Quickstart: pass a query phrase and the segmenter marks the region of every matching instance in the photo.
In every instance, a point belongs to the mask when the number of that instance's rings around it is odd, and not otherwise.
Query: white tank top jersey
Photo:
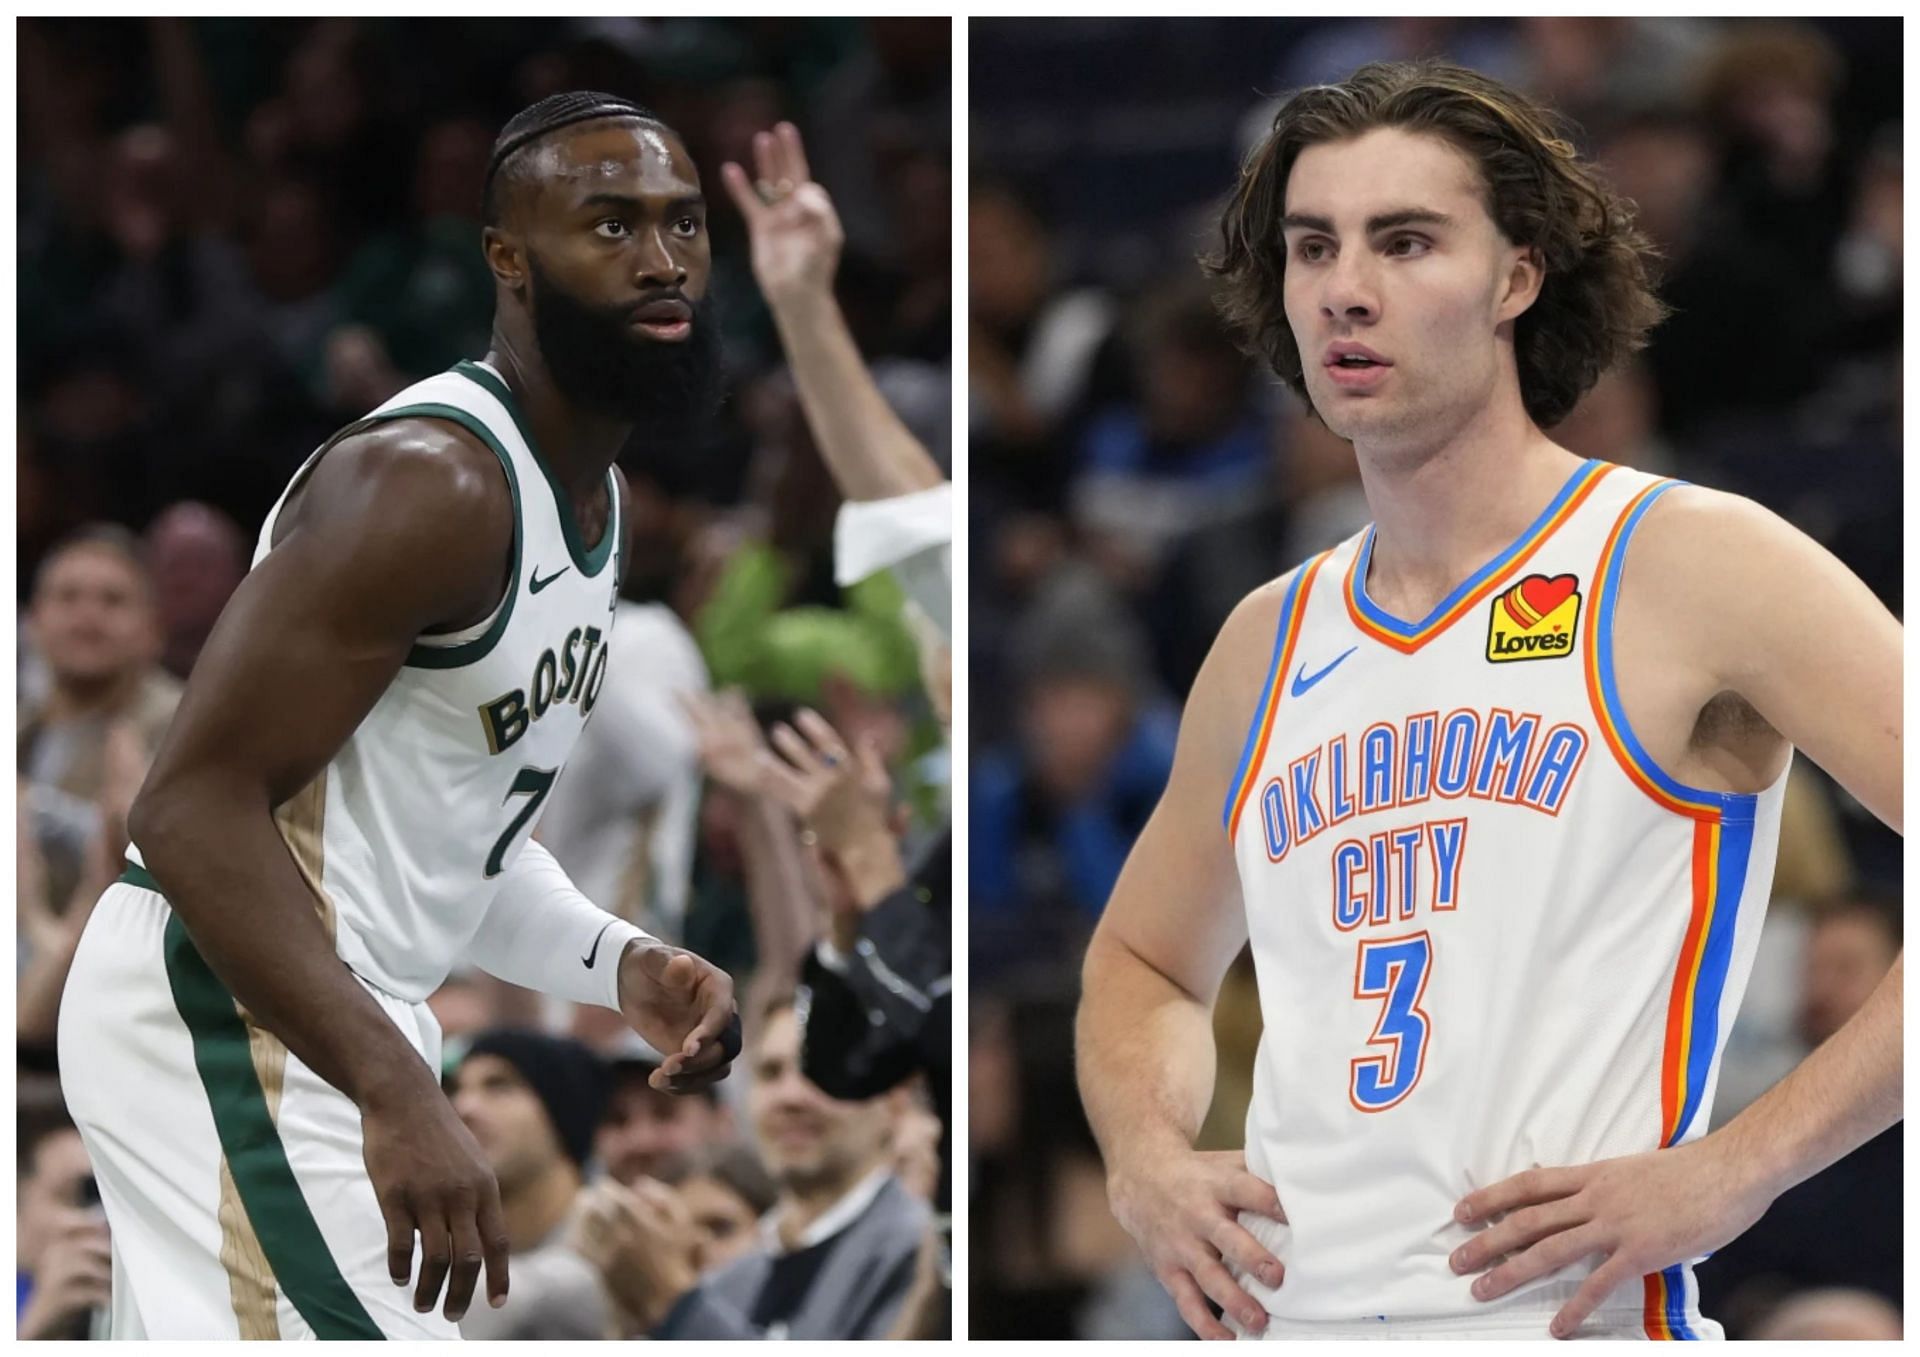
[[[274,817],[334,932],[337,954],[360,976],[402,1000],[421,1002],[438,987],[469,946],[503,873],[524,845],[605,683],[620,567],[621,516],[617,483],[609,469],[610,515],[599,542],[583,543],[569,496],[534,449],[521,413],[498,373],[483,363],[464,362],[408,388],[322,445],[303,465],[266,519],[253,558],[255,566],[269,553],[279,509],[331,445],[374,424],[405,418],[429,418],[458,424],[482,440],[498,456],[512,491],[515,518],[511,584],[491,617],[459,632],[420,635],[397,676],[319,777],[277,810]]]
[[[1757,796],[1684,787],[1652,762],[1626,722],[1613,664],[1611,623],[1631,539],[1649,507],[1676,482],[1588,460],[1519,539],[1415,624],[1391,617],[1365,595],[1372,527],[1305,564],[1286,586],[1271,665],[1224,811],[1243,891],[1264,1019],[1245,1137],[1249,1170],[1274,1184],[1290,1224],[1255,1228],[1287,1265],[1283,1286],[1254,1291],[1280,1319],[1334,1323],[1536,1318],[1540,1328],[1593,1266],[1591,1259],[1490,1306],[1474,1300],[1448,1255],[1471,1235],[1451,1214],[1466,1193],[1531,1167],[1579,1164],[1686,1142],[1706,1132],[1719,1060],[1754,956],[1774,865],[1785,776]],[[1606,1302],[1656,1339],[1702,1336],[1692,1266],[1683,1263]]]

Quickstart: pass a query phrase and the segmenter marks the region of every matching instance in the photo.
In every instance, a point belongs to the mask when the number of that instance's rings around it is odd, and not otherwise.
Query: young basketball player
[[[665,1057],[655,1084],[684,1093],[723,1077],[740,1043],[730,980],[704,960],[658,942],[586,901],[530,831],[606,681],[627,520],[615,457],[636,429],[658,440],[678,436],[715,391],[715,337],[703,304],[710,254],[699,177],[679,136],[628,100],[580,92],[543,99],[507,124],[488,167],[484,248],[498,288],[491,352],[410,388],[324,444],[299,471],[262,528],[252,568],[214,630],[130,818],[129,870],[96,906],[75,957],[59,1019],[62,1083],[91,1157],[113,1234],[112,1338],[454,1338],[484,1264],[492,1304],[507,1296],[506,1234],[494,1177],[439,1085],[440,1032],[424,1000],[463,961],[530,988],[619,1010]]]
[[[1659,316],[1627,210],[1523,96],[1458,67],[1377,65],[1292,98],[1245,166],[1212,267],[1250,344],[1355,450],[1374,525],[1249,596],[1229,618],[1191,690],[1170,785],[1131,854],[1087,955],[1080,1025],[1082,1095],[1107,1157],[1113,1207],[1202,1336],[1708,1337],[1690,1265],[1747,1227],[1775,1197],[1901,1116],[1901,966],[1849,1024],[1739,1118],[1706,1135],[1718,1060],[1748,974],[1771,881],[1784,778],[1797,747],[1894,829],[1901,825],[1901,628],[1828,552],[1753,503],[1569,454],[1546,433]],[[1189,1148],[1212,1094],[1211,1005],[1226,965],[1250,940],[1265,1018],[1242,1157]]]

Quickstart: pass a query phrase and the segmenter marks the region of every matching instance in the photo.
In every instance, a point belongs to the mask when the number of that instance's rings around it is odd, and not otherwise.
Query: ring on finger
[[[777,180],[760,179],[755,182],[755,189],[764,204],[772,205],[790,197],[796,187],[791,179],[784,178]]]

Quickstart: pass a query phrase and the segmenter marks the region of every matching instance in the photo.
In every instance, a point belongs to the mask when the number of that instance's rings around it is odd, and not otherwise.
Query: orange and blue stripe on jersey
[[[1543,545],[1558,527],[1574,514],[1605,476],[1617,468],[1612,464],[1590,459],[1577,468],[1559,492],[1519,538],[1450,593],[1420,623],[1408,623],[1385,612],[1370,600],[1364,588],[1377,529],[1370,525],[1345,578],[1345,598],[1350,619],[1366,635],[1404,653],[1414,653],[1498,588]]]
[[[1243,746],[1239,764],[1229,784],[1229,792],[1223,811],[1223,824],[1231,840],[1237,837],[1237,826],[1248,795],[1263,764],[1285,678],[1301,628],[1307,600],[1315,576],[1332,549],[1327,550],[1296,572],[1284,595],[1276,631],[1274,649],[1261,700]]]
[[[1613,665],[1613,623],[1628,542],[1652,504],[1678,482],[1663,481],[1647,487],[1630,502],[1613,528],[1602,556],[1587,617],[1586,672],[1589,695],[1603,737],[1629,778],[1662,808],[1694,821],[1689,891],[1690,911],[1672,982],[1661,1066],[1660,1146],[1679,1144],[1695,1125],[1719,1043],[1721,1001],[1730,964],[1752,845],[1757,797],[1684,786],[1660,769],[1632,732],[1621,701]],[[1683,1265],[1644,1278],[1646,1328],[1650,1338],[1697,1338],[1688,1322],[1688,1271]]]
[[[1687,1317],[1692,1305],[1689,1294],[1689,1274],[1687,1268],[1675,1266],[1644,1277],[1644,1325],[1648,1338],[1655,1340],[1699,1340],[1699,1335],[1692,1327]]]

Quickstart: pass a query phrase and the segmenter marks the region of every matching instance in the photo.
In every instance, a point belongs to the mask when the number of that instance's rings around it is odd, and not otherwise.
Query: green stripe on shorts
[[[334,1262],[291,1169],[252,1060],[248,1032],[232,996],[204,960],[176,912],[165,927],[165,962],[176,1007],[191,1033],[198,1072],[209,1099],[219,1138],[244,1208],[283,1291],[319,1339],[384,1338]],[[151,875],[131,863],[121,881],[158,891]]]

